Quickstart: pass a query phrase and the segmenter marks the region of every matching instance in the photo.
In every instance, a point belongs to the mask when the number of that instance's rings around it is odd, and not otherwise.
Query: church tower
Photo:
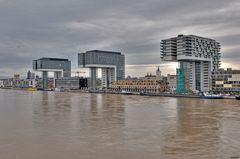
[[[161,72],[159,68],[159,65],[158,68],[156,71],[156,77],[161,77]]]

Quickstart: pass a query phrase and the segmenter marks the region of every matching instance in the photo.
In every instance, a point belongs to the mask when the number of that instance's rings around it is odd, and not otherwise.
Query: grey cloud
[[[233,35],[228,35],[220,37],[218,37],[218,41],[220,41],[223,46],[235,46],[240,44],[240,33],[233,33]]]
[[[196,34],[200,36],[206,36],[210,38],[214,38],[222,44],[223,52],[223,60],[232,61],[239,57],[238,53],[240,48],[239,44],[240,40],[239,36],[240,18],[240,2],[237,0],[225,1],[227,0],[191,0],[193,1],[185,0],[120,0],[90,0],[86,1],[82,0],[40,0],[0,0],[0,65],[1,69],[7,68],[18,69],[26,68],[30,67],[32,59],[38,58],[43,56],[56,57],[66,57],[72,59],[73,67],[77,67],[76,61],[77,53],[93,49],[98,49],[122,51],[126,56],[126,63],[131,65],[144,64],[160,64],[159,51],[159,44],[161,40],[181,33],[190,34]]]

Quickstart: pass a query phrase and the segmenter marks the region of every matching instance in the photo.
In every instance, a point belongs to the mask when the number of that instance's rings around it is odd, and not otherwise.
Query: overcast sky
[[[179,34],[193,34],[214,39],[221,43],[222,49],[222,66],[227,67],[240,68],[240,0],[0,0],[0,76],[12,75],[14,73],[19,73],[25,75],[31,66],[32,60],[42,57],[58,57],[69,58],[72,62],[72,67],[77,69],[77,53],[95,49],[121,51],[126,57],[126,75],[138,76],[146,74],[148,72],[155,72],[156,66],[160,65],[164,74],[169,73],[175,73],[176,63],[162,63],[160,60],[160,41],[165,38],[176,36]]]

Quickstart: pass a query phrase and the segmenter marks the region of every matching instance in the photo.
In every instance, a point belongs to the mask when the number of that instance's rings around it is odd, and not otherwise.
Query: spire
[[[159,77],[161,76],[161,72],[159,67],[158,65],[158,69],[156,71],[156,76]]]

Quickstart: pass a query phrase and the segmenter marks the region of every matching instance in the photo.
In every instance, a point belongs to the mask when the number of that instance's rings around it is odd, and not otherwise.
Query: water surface
[[[159,97],[128,96],[124,95],[100,94],[68,93],[58,92],[33,92],[9,90],[0,90],[0,158],[3,159],[135,159],[177,159],[182,158],[186,159],[195,158],[223,159],[228,158],[240,158],[240,101],[234,100],[213,100]]]

